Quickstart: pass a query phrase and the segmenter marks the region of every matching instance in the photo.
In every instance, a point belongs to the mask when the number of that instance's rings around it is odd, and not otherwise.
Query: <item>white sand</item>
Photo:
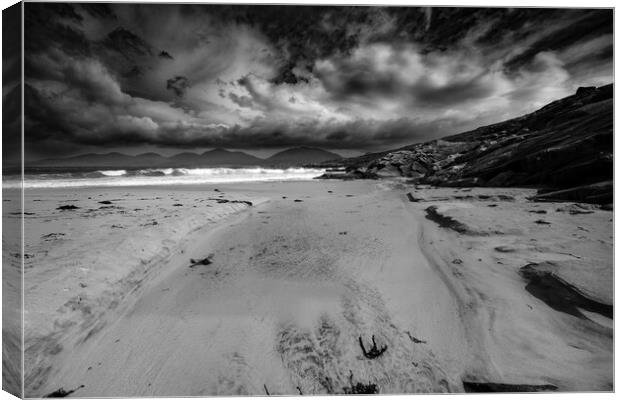
[[[21,396],[22,356],[21,342],[22,298],[21,286],[22,282],[21,264],[21,193],[17,190],[8,190],[3,187],[3,199],[2,208],[3,218],[2,251],[2,328],[3,364],[2,368],[3,378],[3,390],[18,396]]]
[[[526,291],[518,269],[529,262],[579,260],[587,267],[603,265],[602,274],[611,267],[611,213],[596,210],[594,214],[576,215],[558,212],[541,215],[526,212],[536,206],[554,210],[557,204],[533,205],[522,200],[526,192],[516,191],[518,202],[501,202],[492,210],[486,202],[456,199],[457,189],[427,190],[415,196],[448,197],[446,201],[409,203],[403,190],[383,182],[318,182],[219,185],[227,199],[269,200],[239,213],[246,205],[199,201],[214,196],[213,187],[174,189],[89,190],[75,194],[76,203],[60,202],[61,193],[45,192],[45,204],[30,203],[36,214],[30,218],[32,267],[26,270],[27,312],[27,395],[42,395],[62,387],[70,389],[84,385],[76,394],[81,397],[96,396],[265,394],[286,394],[343,392],[352,371],[355,382],[376,383],[381,393],[463,391],[462,379],[521,384],[554,384],[561,390],[608,390],[612,380],[611,330],[599,314],[584,320],[552,309]],[[487,236],[460,235],[424,218],[424,209],[433,204],[480,231],[497,232]],[[605,299],[609,287],[590,270],[582,274],[579,264],[573,264],[567,279],[578,280],[583,274],[588,290]],[[357,340],[361,336],[369,349],[371,336],[389,349],[375,361],[364,358]],[[81,215],[101,199],[116,199],[121,209],[103,209],[91,219]],[[213,252],[213,265],[189,267],[189,258],[202,258]],[[81,210],[55,212],[58,203],[79,205]],[[585,238],[569,236],[578,226],[590,230]],[[40,237],[49,233],[66,233],[51,244]],[[494,250],[500,244],[516,248],[507,254]],[[531,225],[538,218],[549,219],[551,226]],[[140,226],[154,219],[160,223],[155,226]]]
[[[198,190],[133,188],[129,190],[123,189],[90,189],[26,190],[25,212],[34,214],[25,216],[25,361],[26,393],[38,393],[37,389],[49,376],[52,366],[63,361],[81,342],[89,339],[131,306],[134,300],[142,294],[142,286],[171,266],[170,259],[184,251],[184,242],[189,235],[199,236],[223,219],[249,207],[241,203],[216,203],[220,196],[233,199],[211,188]],[[57,210],[61,205],[73,205],[80,208],[74,210]],[[247,200],[247,196],[235,195],[234,199]],[[265,201],[258,197],[253,201]],[[100,201],[112,201],[101,205]]]
[[[554,384],[562,391],[613,390],[613,321],[599,314],[583,312],[590,319],[581,319],[563,312],[556,311],[524,289],[527,283],[518,272],[521,267],[531,263],[554,262],[558,275],[585,294],[606,304],[613,304],[613,233],[612,212],[595,210],[590,214],[571,215],[567,210],[571,206],[564,203],[532,203],[525,200],[533,191],[514,189],[425,189],[413,195],[430,201],[410,204],[420,213],[431,204],[436,204],[443,213],[464,223],[476,232],[488,232],[486,236],[464,235],[445,229],[435,230],[436,223],[427,220],[420,246],[449,283],[460,304],[460,316],[468,332],[469,358],[463,379],[520,384]],[[469,200],[455,201],[457,197],[499,194],[514,197],[515,201]],[[437,202],[431,199],[449,197],[446,201]],[[550,224],[537,224],[538,219]],[[453,263],[457,258],[463,263]]]

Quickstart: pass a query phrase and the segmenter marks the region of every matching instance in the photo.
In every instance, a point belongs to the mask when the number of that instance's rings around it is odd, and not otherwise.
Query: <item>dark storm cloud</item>
[[[20,80],[21,80],[21,43],[20,39],[22,28],[20,15],[22,10],[19,3],[2,11],[2,44],[3,48],[2,71],[3,86],[2,91],[2,102],[3,106],[2,117],[2,146],[3,168],[9,163],[19,161],[21,157],[21,121],[21,105],[22,101]]]
[[[172,60],[175,58],[172,56],[167,52],[162,50],[159,54],[159,57],[162,58],[166,58]]]
[[[185,92],[190,86],[189,80],[185,77],[181,76],[177,76],[167,80],[167,86],[166,84],[167,89],[171,90],[178,96],[184,96]]]
[[[234,93],[229,93],[229,95],[230,99],[241,107],[250,108],[254,105],[254,102],[253,102],[251,97],[247,96],[239,96]]]
[[[135,146],[267,148],[300,145],[314,145],[328,148],[383,149],[454,133],[522,114],[573,92],[577,86],[608,84],[612,78],[613,39],[611,10],[523,9],[238,6],[26,3],[26,126],[27,152],[39,155],[64,149],[74,152],[82,146]]]

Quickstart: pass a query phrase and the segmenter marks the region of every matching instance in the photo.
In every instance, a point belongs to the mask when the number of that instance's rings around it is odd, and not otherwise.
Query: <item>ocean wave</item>
[[[144,169],[142,170],[128,171],[122,176],[149,176],[154,177],[163,176],[167,175],[166,171],[161,169]]]
[[[63,174],[36,174],[24,176],[24,188],[52,188],[75,187],[96,187],[180,185],[220,183],[276,181],[297,181],[310,180],[324,173],[324,169],[296,168],[281,169],[259,168],[167,168],[163,169],[121,170],[105,170],[90,172]],[[19,176],[12,179],[3,179],[3,188],[20,188]]]
[[[105,176],[111,176],[109,177],[116,176],[122,176],[126,174],[128,172],[125,170],[107,170],[103,171],[95,171]]]

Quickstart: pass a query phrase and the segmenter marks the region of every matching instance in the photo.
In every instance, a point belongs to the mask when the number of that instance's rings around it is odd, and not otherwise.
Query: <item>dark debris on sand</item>
[[[57,210],[63,210],[61,211],[68,210],[75,210],[81,208],[74,205],[63,205],[58,207]]]
[[[427,343],[426,341],[419,339],[414,336],[408,331],[406,331],[406,333],[411,341],[416,344],[423,344]]]
[[[62,387],[55,391],[43,396],[45,398],[57,398],[66,397],[81,388],[85,387],[84,385],[80,385],[80,386],[72,390],[65,390]]]
[[[50,241],[58,239],[66,235],[63,233],[50,233],[42,236],[41,237],[42,239],[46,241]]]
[[[613,305],[604,304],[584,296],[578,289],[562,279],[547,268],[554,267],[553,263],[547,262],[538,264],[534,263],[528,264],[520,269],[519,272],[523,278],[527,280],[526,290],[535,297],[546,303],[548,306],[557,311],[566,313],[582,319],[587,319],[580,310],[584,310],[597,313],[613,320]]]
[[[212,262],[213,254],[211,254],[206,257],[207,258],[199,259],[190,259],[190,261],[191,265],[188,267],[193,268],[194,266],[201,265],[208,265],[212,264]]]
[[[464,224],[460,222],[449,216],[441,214],[438,210],[438,206],[431,206],[426,209],[426,218],[437,223],[438,225],[442,227],[451,229],[459,233],[466,234],[472,234],[471,230]]]
[[[373,334],[372,339],[373,346],[370,350],[366,350],[362,339],[360,335],[359,339],[359,343],[365,357],[369,359],[374,359],[382,355],[387,349],[387,345],[384,346],[380,349],[377,348],[377,345],[375,340],[375,336]]]
[[[506,392],[512,393],[519,392],[531,392],[554,391],[558,389],[556,386],[548,384],[542,385],[518,384],[493,383],[491,382],[475,382],[463,381],[463,385],[465,392],[470,393]]]
[[[209,200],[215,200],[218,204],[227,203],[238,203],[245,204],[249,206],[253,206],[253,203],[249,201],[241,200],[237,200],[219,199],[209,198]]]
[[[410,202],[419,202],[423,200],[419,198],[415,198],[412,194],[413,193],[406,193],[407,197]]]
[[[378,394],[378,389],[377,385],[370,382],[366,384],[359,382],[353,383],[353,372],[350,370],[349,381],[350,386],[343,388],[344,394]]]

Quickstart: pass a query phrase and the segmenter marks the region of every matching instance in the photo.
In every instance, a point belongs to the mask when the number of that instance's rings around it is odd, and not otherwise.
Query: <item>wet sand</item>
[[[528,191],[484,189],[420,189],[408,197],[413,188],[387,182],[319,181],[169,188],[84,190],[71,199],[61,192],[35,192],[27,199],[26,237],[31,239],[32,262],[26,270],[27,396],[77,388],[75,396],[226,395],[349,393],[357,383],[373,384],[380,393],[459,392],[475,387],[515,390],[611,390],[612,381],[612,322],[607,316],[583,309],[578,316],[558,310],[525,288],[530,282],[520,269],[529,264],[553,274],[589,298],[605,304],[613,304],[610,275],[612,261],[611,212],[596,209],[586,214],[557,211],[567,204],[527,203]],[[430,208],[467,228],[458,232],[428,217]],[[384,353],[371,360],[364,355],[359,340],[370,350],[373,336]],[[79,209],[62,211],[55,208],[74,203]],[[209,258],[208,266],[190,262]],[[253,202],[220,202],[216,199]]]

